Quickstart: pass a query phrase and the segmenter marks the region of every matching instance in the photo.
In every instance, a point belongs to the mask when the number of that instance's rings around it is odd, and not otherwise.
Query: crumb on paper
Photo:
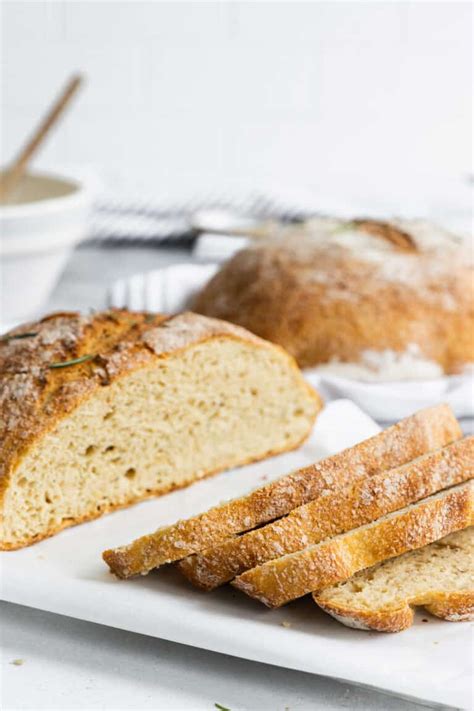
[[[24,664],[25,660],[20,658],[19,658],[11,661],[10,664],[16,666],[20,666]]]
[[[437,645],[438,643],[439,645],[439,641],[434,641],[433,644]]]
[[[291,622],[287,621],[283,621],[280,623],[283,627],[287,628],[291,628],[292,624]]]
[[[422,620],[420,620],[424,623],[427,623],[428,621],[428,619],[426,618],[422,618]]]
[[[46,559],[45,558],[45,556],[41,554],[37,556],[37,559],[42,560]]]
[[[260,477],[261,482],[262,481],[264,481],[268,480],[268,475],[264,475]]]

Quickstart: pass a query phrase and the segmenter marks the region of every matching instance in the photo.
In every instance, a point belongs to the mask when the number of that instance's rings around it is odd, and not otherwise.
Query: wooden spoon
[[[5,201],[22,179],[31,160],[36,153],[50,131],[62,115],[83,82],[82,75],[74,75],[68,82],[47,113],[36,128],[31,137],[22,148],[17,156],[6,170],[5,170],[0,178],[0,201]]]

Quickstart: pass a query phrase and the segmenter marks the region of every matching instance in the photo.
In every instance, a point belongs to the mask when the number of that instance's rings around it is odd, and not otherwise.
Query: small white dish
[[[0,204],[0,248],[1,260],[0,283],[0,317],[2,321],[15,321],[33,317],[42,308],[57,280],[73,248],[84,236],[87,216],[91,203],[91,191],[88,185],[77,179],[40,173],[26,175],[15,193],[6,203]]]

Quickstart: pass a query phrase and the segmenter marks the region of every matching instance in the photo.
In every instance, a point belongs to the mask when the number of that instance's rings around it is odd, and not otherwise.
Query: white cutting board
[[[146,577],[128,581],[117,581],[108,571],[100,558],[103,549],[124,543],[159,526],[196,513],[227,498],[239,495],[275,477],[353,444],[377,432],[379,427],[350,401],[339,400],[330,403],[319,417],[311,437],[300,450],[217,476],[185,489],[71,529],[27,549],[0,554],[0,593],[3,600],[227,654],[367,685],[410,698],[467,708],[471,702],[473,624],[467,623],[447,623],[421,613],[411,630],[395,635],[348,630],[317,609],[309,596],[272,612],[230,587],[210,593],[197,592],[172,568],[158,570]]]

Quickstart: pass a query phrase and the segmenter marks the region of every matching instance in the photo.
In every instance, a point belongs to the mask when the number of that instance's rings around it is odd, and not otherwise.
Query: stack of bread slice
[[[410,626],[413,616],[411,605],[422,605],[439,617],[452,620],[471,619],[474,615],[473,525],[474,521],[474,437],[463,438],[459,425],[448,405],[440,405],[418,412],[364,442],[265,485],[238,499],[231,500],[197,516],[160,529],[125,546],[104,552],[104,559],[115,574],[123,579],[145,573],[166,563],[175,562],[187,578],[200,589],[210,590],[230,581],[236,587],[270,607],[277,607],[312,592],[316,604],[339,620],[357,628],[397,631]]]

